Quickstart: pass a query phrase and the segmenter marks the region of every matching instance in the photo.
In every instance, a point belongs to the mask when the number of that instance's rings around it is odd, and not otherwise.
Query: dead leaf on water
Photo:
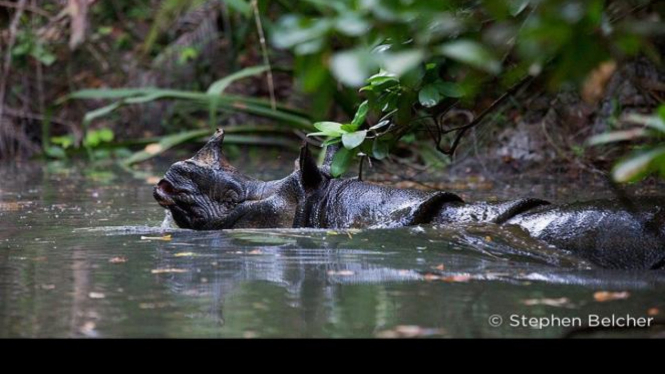
[[[617,300],[627,299],[630,295],[630,293],[626,291],[620,292],[597,291],[599,292],[595,292],[593,296],[595,301],[599,302],[603,302]]]
[[[529,306],[543,305],[555,307],[568,307],[572,306],[570,299],[563,297],[559,298],[550,298],[530,299],[522,300],[522,304]]]
[[[464,274],[460,275],[456,275],[445,277],[442,278],[442,281],[447,282],[451,282],[456,283],[460,282],[461,283],[470,281],[473,278],[469,275],[467,274]]]
[[[160,237],[155,237],[141,236],[141,240],[156,240],[169,241],[173,238],[172,237],[169,233],[169,235],[165,235]]]
[[[195,253],[191,252],[180,252],[175,254],[174,253],[174,257],[190,257],[195,256]]]
[[[355,274],[353,271],[348,270],[332,271],[332,270],[327,272],[328,275],[332,275],[347,276],[351,276]]]
[[[413,338],[445,334],[445,330],[436,328],[424,328],[419,326],[413,325],[399,325],[390,330],[386,330],[378,332],[376,336],[380,338]]]
[[[127,262],[127,258],[126,257],[118,256],[119,257],[114,257],[110,259],[109,260],[110,263],[123,263]]]
[[[161,269],[155,269],[151,270],[152,275],[153,274],[172,273],[184,273],[188,271],[186,269],[170,268],[163,268]]]
[[[29,203],[23,202],[0,202],[0,211],[18,211],[25,206],[29,205]]]
[[[90,321],[88,322],[86,322],[80,329],[81,333],[86,334],[91,334],[94,330],[96,328],[96,324],[94,322]]]

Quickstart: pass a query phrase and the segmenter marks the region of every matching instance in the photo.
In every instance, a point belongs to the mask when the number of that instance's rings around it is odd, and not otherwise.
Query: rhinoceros
[[[500,202],[466,202],[452,192],[403,189],[369,183],[358,179],[332,178],[330,171],[331,154],[327,155],[323,167],[318,167],[306,144],[302,147],[294,172],[280,180],[260,181],[243,174],[230,165],[222,151],[224,132],[220,130],[190,159],[174,163],[154,188],[154,197],[161,206],[168,209],[178,227],[197,230],[215,230],[239,228],[320,228],[337,229],[360,228],[390,228],[426,224],[445,225],[449,224],[484,223],[520,226],[532,236],[563,250],[569,251],[602,267],[624,269],[660,269],[665,267],[665,197],[642,197],[633,199],[628,207],[618,200],[596,200],[556,205],[540,199],[526,198]]]

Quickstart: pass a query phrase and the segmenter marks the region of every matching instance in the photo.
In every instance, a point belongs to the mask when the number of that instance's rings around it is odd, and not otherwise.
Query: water
[[[577,318],[586,324],[589,315],[663,318],[665,311],[665,274],[661,272],[605,271],[529,238],[518,230],[493,226],[421,227],[387,230],[345,231],[309,230],[235,230],[219,232],[200,232],[159,228],[165,212],[151,199],[152,185],[166,166],[131,174],[111,167],[23,164],[0,166],[0,337],[481,337],[642,336],[664,336],[661,324],[648,329],[581,329],[577,327],[511,327],[511,316]],[[494,314],[503,317],[502,327],[493,327],[489,321]],[[505,188],[494,189],[479,195],[506,195]]]

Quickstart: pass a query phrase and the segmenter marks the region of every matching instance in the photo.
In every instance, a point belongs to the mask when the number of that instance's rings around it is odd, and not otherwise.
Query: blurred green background
[[[519,172],[535,165],[548,166],[538,170],[575,170],[609,173],[619,182],[635,181],[654,174],[665,176],[665,74],[662,63],[665,46],[665,4],[661,1],[566,1],[544,0],[481,1],[353,0],[324,1],[250,0],[185,1],[181,0],[98,1],[92,0],[44,1],[0,1],[0,158],[5,160],[86,158],[94,162],[118,162],[128,168],[182,144],[200,142],[220,126],[226,130],[227,153],[238,154],[238,146],[297,148],[302,141],[324,146],[339,143],[332,170],[338,176],[363,157],[422,168],[441,169],[454,166],[452,158],[475,158]]]

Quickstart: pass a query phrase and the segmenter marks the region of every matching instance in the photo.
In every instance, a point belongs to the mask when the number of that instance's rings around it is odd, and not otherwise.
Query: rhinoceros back
[[[563,249],[571,251],[604,267],[627,269],[651,269],[663,267],[665,256],[665,198],[636,198],[628,206],[617,200],[599,200],[559,205],[544,206],[517,215],[510,219],[506,220],[506,224],[516,224],[527,230],[533,236]]]

